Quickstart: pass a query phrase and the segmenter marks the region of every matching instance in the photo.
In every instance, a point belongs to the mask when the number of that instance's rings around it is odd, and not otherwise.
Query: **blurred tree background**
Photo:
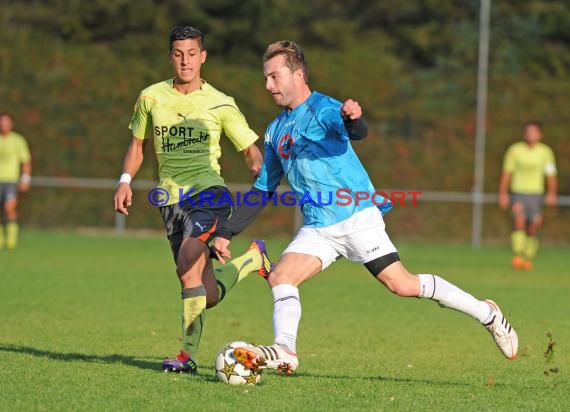
[[[118,178],[130,135],[127,128],[136,97],[142,88],[172,76],[168,58],[168,35],[174,25],[190,24],[204,31],[209,55],[202,76],[223,92],[233,96],[259,136],[278,110],[264,88],[260,58],[267,44],[280,39],[297,40],[304,48],[309,62],[311,87],[341,100],[351,97],[361,101],[371,131],[368,140],[354,144],[378,189],[470,191],[473,184],[473,167],[479,15],[479,0],[427,0],[422,2],[293,0],[137,0],[21,0],[17,2],[0,0],[0,109],[14,113],[18,131],[29,139],[36,176]],[[484,192],[496,192],[504,149],[522,137],[522,125],[531,119],[544,124],[545,140],[557,153],[561,194],[570,194],[570,148],[568,132],[570,52],[570,9],[567,1],[504,0],[492,2],[485,181]],[[38,227],[113,226],[112,190],[34,188],[22,201],[22,223]],[[422,203],[415,207],[399,207],[390,213],[388,223],[395,238],[470,240],[471,205]],[[569,242],[569,208],[547,209],[545,235],[552,242]],[[159,214],[147,203],[145,191],[138,191],[128,227],[161,228]],[[252,232],[268,235],[290,231],[292,210],[267,210]],[[510,230],[508,217],[493,204],[485,207],[485,241],[504,240]],[[227,182],[250,182],[241,157],[226,143],[221,163]],[[156,169],[151,149],[137,179],[155,179]]]

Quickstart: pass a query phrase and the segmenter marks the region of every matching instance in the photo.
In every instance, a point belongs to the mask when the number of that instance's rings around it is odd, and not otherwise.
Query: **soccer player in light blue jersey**
[[[518,335],[505,318],[496,303],[490,300],[479,300],[438,276],[434,274],[411,274],[402,264],[396,249],[385,231],[383,213],[390,205],[382,199],[358,197],[357,193],[374,193],[375,189],[351,145],[351,141],[363,139],[367,134],[367,126],[362,117],[362,110],[358,102],[350,99],[342,103],[330,97],[311,90],[308,84],[308,68],[302,49],[291,41],[279,41],[268,46],[263,59],[263,65],[266,88],[272,95],[274,100],[283,110],[267,128],[265,136],[265,156],[261,172],[252,189],[267,197],[275,192],[284,175],[300,200],[304,223],[267,278],[274,298],[274,344],[269,346],[249,346],[235,349],[236,358],[247,367],[255,369],[272,368],[289,375],[299,366],[296,347],[297,333],[301,315],[301,303],[298,289],[299,285],[323,270],[341,256],[364,265],[374,277],[398,296],[426,298],[437,301],[440,305],[461,311],[475,318],[488,329],[503,354],[510,359],[517,357]],[[263,201],[257,205],[241,205],[219,232],[213,244],[221,261],[230,257],[229,245],[231,237],[245,228],[263,208]],[[334,193],[332,201],[319,201],[318,196],[324,193]]]

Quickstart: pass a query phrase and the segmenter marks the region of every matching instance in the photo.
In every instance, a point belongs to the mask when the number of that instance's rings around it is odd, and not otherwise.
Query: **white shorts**
[[[366,263],[383,256],[398,252],[385,231],[385,224],[381,212],[375,207],[371,207],[357,213],[345,220],[336,224],[321,228],[301,227],[293,240],[282,254],[290,252],[299,253],[315,256],[322,261],[322,271],[341,256],[358,263]]]

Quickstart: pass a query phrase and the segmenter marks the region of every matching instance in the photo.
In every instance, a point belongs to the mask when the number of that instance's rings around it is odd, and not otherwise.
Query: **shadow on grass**
[[[117,363],[137,367],[143,369],[155,370],[161,372],[160,363],[155,360],[142,360],[133,356],[112,354],[114,355],[90,355],[78,353],[65,353],[38,349],[26,346],[0,344],[0,352],[11,352],[31,355],[37,357],[66,362],[77,361],[96,363],[103,363],[110,364]]]
[[[79,353],[67,353],[36,349],[32,347],[17,345],[0,343],[0,352],[10,352],[31,355],[35,357],[44,358],[57,361],[70,362],[76,361],[93,363],[114,364],[121,364],[136,367],[142,369],[152,370],[163,373],[160,367],[160,362],[156,360],[145,360],[133,356],[112,354],[114,355],[90,355]],[[339,380],[364,381],[380,381],[406,383],[422,383],[430,385],[453,386],[462,386],[469,387],[473,386],[473,382],[457,381],[441,381],[431,378],[406,378],[376,375],[378,376],[351,376],[339,374],[325,374],[313,373],[309,371],[299,371],[288,377],[282,377],[282,379],[296,379],[309,378]],[[219,382],[213,374],[204,373],[204,369],[200,369],[200,373],[197,377],[207,382],[215,383]],[[503,384],[495,383],[494,386],[506,386]]]

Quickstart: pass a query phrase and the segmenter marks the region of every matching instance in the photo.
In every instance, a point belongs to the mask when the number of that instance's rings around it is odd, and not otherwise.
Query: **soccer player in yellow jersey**
[[[555,161],[555,157],[551,148],[541,142],[543,136],[541,125],[536,122],[530,122],[524,126],[524,140],[511,145],[505,153],[502,173],[499,188],[499,204],[502,209],[507,210],[510,202],[514,226],[511,236],[511,244],[513,252],[512,266],[517,269],[532,269],[532,260],[536,255],[539,244],[537,232],[542,223],[541,206],[543,202],[548,205],[555,205],[557,196],[557,171]],[[546,196],[545,193],[545,180],[546,182]],[[509,200],[509,190],[511,195]]]
[[[170,36],[169,60],[173,68],[174,77],[147,87],[139,95],[129,127],[133,135],[123,163],[123,171],[114,197],[115,209],[126,216],[132,201],[131,180],[142,164],[144,143],[152,137],[158,162],[159,185],[149,193],[148,200],[158,207],[163,220],[176,265],[176,270],[182,289],[182,350],[176,358],[164,360],[162,367],[166,371],[197,373],[196,355],[205,318],[205,310],[216,305],[234,285],[253,270],[265,274],[270,268],[263,241],[254,241],[245,255],[214,271],[208,243],[232,213],[231,197],[221,175],[218,160],[221,154],[220,141],[223,133],[243,155],[247,166],[254,178],[258,175],[262,164],[262,154],[255,144],[258,137],[251,129],[232,98],[217,90],[201,78],[201,68],[207,57],[203,34],[192,26],[174,27]]]
[[[19,226],[17,209],[18,203],[18,191],[25,192],[29,190],[31,179],[31,159],[28,145],[24,137],[13,131],[14,123],[10,114],[6,113],[0,113],[0,203],[5,219],[5,227],[0,225],[0,248],[13,249],[17,248]]]

